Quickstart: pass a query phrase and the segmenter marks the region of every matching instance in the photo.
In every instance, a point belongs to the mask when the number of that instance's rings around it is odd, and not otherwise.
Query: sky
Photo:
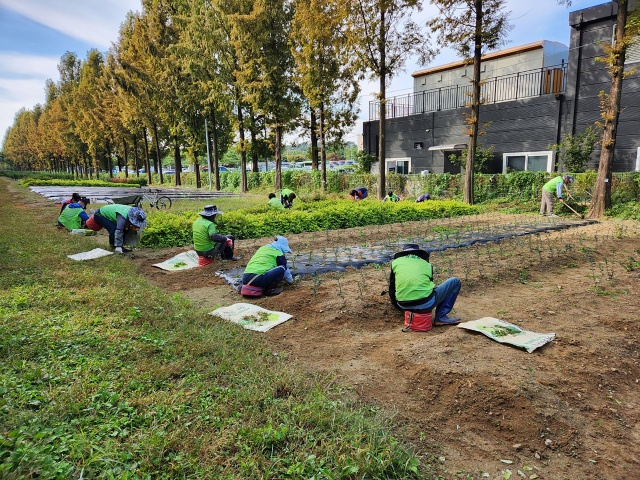
[[[47,78],[56,82],[60,79],[57,67],[61,57],[67,52],[75,52],[81,60],[85,59],[88,51],[95,48],[105,53],[118,38],[119,29],[129,11],[141,11],[141,0],[0,0],[0,142],[4,141],[6,130],[13,124],[16,113],[23,108],[30,110],[38,103],[43,104],[45,100],[45,85]],[[506,10],[511,11],[511,23],[515,26],[509,33],[507,43],[503,48],[512,47],[542,40],[554,41],[569,45],[570,28],[568,24],[569,12],[608,2],[604,0],[573,0],[572,7],[559,6],[556,0],[507,0]],[[452,50],[444,50],[426,67],[418,65],[415,58],[408,58],[403,72],[396,76],[387,87],[387,97],[411,93],[413,85],[412,73],[423,68],[429,68],[460,60]],[[354,129],[346,135],[346,139],[355,142],[362,131],[362,122],[368,120],[368,105],[378,90],[378,83],[365,81],[361,84],[360,117]],[[425,0],[423,12],[415,19],[426,19],[438,12],[429,2]]]

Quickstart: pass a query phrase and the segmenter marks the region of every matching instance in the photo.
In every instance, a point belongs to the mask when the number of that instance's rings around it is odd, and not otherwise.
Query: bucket
[[[213,261],[212,259],[200,256],[198,256],[198,267],[200,267],[208,265],[214,262]]]
[[[433,325],[433,315],[432,311],[425,313],[420,313],[408,311],[405,311],[405,318],[404,327],[401,331],[406,332],[410,331],[417,332],[423,332],[431,330]]]
[[[86,227],[96,232],[102,229],[103,227],[96,222],[93,215],[92,214],[86,222]]]
[[[243,285],[240,292],[243,296],[258,297],[262,296],[263,292],[263,288],[250,285]]]

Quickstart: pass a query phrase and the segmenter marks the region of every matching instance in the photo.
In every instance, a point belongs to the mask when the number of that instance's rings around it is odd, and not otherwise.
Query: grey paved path
[[[76,186],[72,187],[52,186],[31,186],[30,190],[58,203],[70,198],[72,193],[77,192],[82,196],[86,196],[90,200],[91,204],[100,204],[107,203],[115,197],[122,197],[130,195],[142,194],[142,189],[137,187],[86,187]],[[152,189],[160,188],[161,194],[167,196],[173,200],[186,199],[192,200],[203,199],[213,199],[221,197],[235,196],[240,194],[228,192],[220,192],[205,190],[168,188],[152,186]]]

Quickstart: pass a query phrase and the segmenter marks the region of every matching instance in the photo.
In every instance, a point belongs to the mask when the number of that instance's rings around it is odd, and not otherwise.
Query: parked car
[[[174,175],[176,173],[174,169],[164,169],[163,172],[164,175]]]
[[[218,172],[220,173],[231,172],[233,171],[227,167],[223,166],[219,166],[218,168]],[[203,173],[208,173],[209,171],[209,170],[208,166],[206,166],[201,169],[202,174]]]

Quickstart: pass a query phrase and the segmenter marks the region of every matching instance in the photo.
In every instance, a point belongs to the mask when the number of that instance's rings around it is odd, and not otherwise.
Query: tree
[[[598,169],[598,174],[592,199],[588,214],[588,218],[600,218],[604,216],[605,212],[611,205],[612,164],[614,156],[622,91],[622,84],[625,77],[624,65],[627,47],[637,38],[640,31],[640,23],[637,11],[629,17],[628,10],[629,0],[618,0],[614,44],[602,42],[602,46],[606,56],[598,59],[605,64],[608,71],[611,76],[611,81],[609,93],[601,91],[599,95],[601,102],[601,116],[603,120],[599,124],[603,129],[601,144],[601,150]]]
[[[320,140],[320,159],[322,190],[326,190],[326,140],[328,125],[333,126],[335,131],[342,133],[355,122],[356,113],[354,106],[360,90],[353,67],[352,56],[348,49],[349,45],[344,35],[346,16],[340,0],[299,0],[296,5],[291,36],[293,45],[292,50],[296,65],[297,78],[303,92],[309,103],[313,166],[317,169],[317,155],[314,159],[316,132]]]
[[[386,137],[386,83],[401,71],[407,58],[414,53],[418,53],[418,64],[425,65],[430,59],[433,53],[429,46],[427,35],[411,18],[421,9],[421,2],[417,0],[350,0],[346,3],[349,17],[346,34],[358,57],[358,65],[361,71],[368,72],[372,80],[379,80],[379,92],[378,97],[380,104],[378,150],[379,176],[378,187],[378,198],[382,200],[386,194],[385,161]]]
[[[480,144],[476,144],[476,151],[474,157],[474,173],[481,173],[486,163],[492,160],[494,156],[493,151],[493,145],[485,149]],[[466,167],[468,160],[468,153],[466,149],[459,154],[453,154],[449,156],[449,161],[454,165],[462,167]]]
[[[561,143],[549,147],[558,151],[558,157],[564,168],[564,171],[575,173],[580,173],[586,171],[586,166],[593,151],[595,146],[598,133],[592,126],[588,126],[582,133],[576,135],[566,134]]]
[[[509,12],[503,11],[506,0],[430,0],[440,11],[441,15],[427,23],[438,36],[438,41],[440,45],[454,48],[468,63],[473,64],[472,91],[472,96],[470,104],[470,112],[467,116],[468,131],[467,158],[465,172],[464,201],[469,204],[474,204],[474,168],[477,141],[479,130],[479,116],[481,100],[481,61],[483,50],[496,48],[504,43],[505,36],[511,28],[508,22]]]
[[[238,60],[237,79],[244,93],[244,101],[250,104],[255,114],[263,117],[275,139],[275,189],[281,189],[281,174],[282,152],[284,134],[294,128],[293,121],[299,116],[301,101],[293,79],[294,71],[294,63],[289,44],[289,34],[293,12],[293,4],[287,0],[255,0],[248,14],[237,14],[232,16],[233,30],[232,40]]]

